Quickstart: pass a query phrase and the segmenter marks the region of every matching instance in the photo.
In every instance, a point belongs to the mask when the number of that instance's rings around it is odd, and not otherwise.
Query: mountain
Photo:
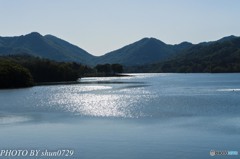
[[[216,41],[203,42],[198,44],[193,44],[188,42],[184,42],[174,45],[167,44],[155,38],[145,38],[99,57],[93,56],[86,51],[68,42],[51,35],[47,35],[43,36],[37,32],[33,32],[26,35],[11,37],[0,37],[0,55],[17,54],[27,54],[50,59],[57,61],[73,61],[93,66],[99,64],[112,63],[118,63],[128,67],[128,71],[133,72],[211,72],[240,72],[240,37],[233,36],[233,35],[222,38]]]
[[[89,64],[95,57],[84,50],[63,40],[51,35],[42,36],[42,35],[36,32],[32,32],[32,33],[22,36],[8,37],[0,37],[0,55],[17,54],[28,54],[41,57],[58,61],[74,61],[79,62],[85,64]]]
[[[182,53],[175,57],[166,61],[150,65],[145,65],[140,67],[132,68],[131,67],[130,71],[142,70],[142,72],[240,72],[240,37],[230,36],[213,42],[209,42],[197,44],[183,51]]]
[[[222,38],[216,41],[219,42],[223,42],[230,41],[239,37],[232,35],[228,36]]]
[[[175,55],[188,48],[192,46],[192,44],[187,42],[184,42],[180,44],[176,45],[169,45],[157,39],[153,38],[143,38],[141,40],[114,51],[111,52],[97,58],[95,62],[95,63],[99,64],[108,63],[117,63],[122,64],[128,66],[141,65],[146,64],[150,64],[156,62],[163,61]]]

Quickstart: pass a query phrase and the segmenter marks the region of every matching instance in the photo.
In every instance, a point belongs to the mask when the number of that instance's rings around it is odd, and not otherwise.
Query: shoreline
[[[102,81],[86,82],[82,82],[80,81],[81,79],[82,78],[100,77],[124,77],[133,76],[135,75],[127,74],[114,74],[116,75],[103,76],[99,75],[101,76],[95,75],[96,76],[87,75],[83,77],[82,77],[75,81],[69,81],[53,82],[45,82],[35,83],[34,85],[27,87],[14,87],[4,88],[0,88],[0,90],[14,89],[29,88],[36,86],[40,86],[57,85],[64,85],[81,84],[102,84],[117,83],[119,84],[124,83],[126,82],[118,82],[120,81],[116,82]],[[205,74],[223,74],[221,73],[202,73]],[[235,72],[237,73],[225,73],[228,74],[239,74],[239,72]],[[191,73],[175,73],[178,74],[193,74]],[[195,73],[198,74],[200,73]],[[202,74],[201,72],[200,74]]]
[[[75,81],[69,81],[53,82],[43,82],[37,83],[33,86],[39,86],[54,85],[64,85],[79,84],[83,84],[98,83],[110,83],[105,81],[99,82],[83,82],[79,81],[81,80],[81,78],[101,77],[126,77],[131,76],[133,75],[121,74],[114,74],[116,75],[104,76],[86,76],[82,77]],[[119,82],[117,83],[121,83],[123,82]]]
[[[82,78],[101,77],[124,77],[131,76],[133,75],[121,74],[114,74],[116,75],[102,76],[87,76],[89,75],[82,77],[81,76],[78,80],[74,81],[69,81],[53,82],[41,82],[35,83],[31,86],[25,87],[14,87],[4,88],[0,88],[0,90],[14,89],[29,88],[36,86],[41,86],[56,85],[65,85],[80,84],[89,84],[93,82],[84,82],[78,81]],[[105,83],[103,82],[98,82],[101,83]],[[107,83],[109,82],[104,82]],[[97,83],[96,81],[95,83]],[[121,83],[120,81],[119,83]]]
[[[76,81],[63,81],[61,82],[45,82],[37,83],[33,86],[39,86],[54,85],[67,85],[76,84],[80,84],[80,82]]]

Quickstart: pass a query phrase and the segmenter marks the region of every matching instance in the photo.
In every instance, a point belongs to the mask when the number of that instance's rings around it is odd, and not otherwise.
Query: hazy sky
[[[215,40],[228,35],[240,35],[240,0],[0,0],[0,36],[6,36],[21,35],[36,31],[43,35],[47,34],[51,34],[68,41],[84,49],[90,53],[96,55],[100,55],[119,48],[125,45],[139,40],[144,37],[155,37],[169,44],[175,44],[184,41],[189,41],[195,43],[203,41],[208,41]]]

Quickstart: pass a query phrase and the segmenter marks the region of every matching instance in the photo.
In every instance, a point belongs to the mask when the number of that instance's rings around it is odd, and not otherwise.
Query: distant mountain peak
[[[179,44],[172,45],[177,49],[178,49],[182,50],[187,49],[193,46],[193,44],[189,42],[185,41],[183,42],[182,42]]]
[[[147,37],[142,39],[138,42],[144,42],[146,44],[159,44],[166,45],[166,43],[165,43],[160,40],[153,37],[148,37],[150,38]]]
[[[222,38],[216,41],[221,42],[227,41],[237,38],[237,36],[231,35],[229,36],[227,36]]]
[[[36,32],[31,32],[31,33],[18,37],[20,38],[19,41],[20,43],[24,42],[21,40],[27,41],[31,43],[34,41],[39,42],[41,40],[42,42],[43,38],[43,37],[40,33]]]
[[[240,39],[239,37],[232,35],[224,37],[216,41],[199,43],[200,44],[193,44],[189,42],[185,41],[179,44],[171,45],[173,44],[167,44],[162,41],[157,39],[153,37],[146,37],[128,45],[121,48],[108,53],[102,56],[96,57],[90,54],[86,51],[77,46],[70,43],[53,35],[49,34],[45,35],[44,36],[37,32],[32,32],[25,35],[10,37],[0,37],[0,55],[17,54],[27,53],[36,56],[42,57],[59,61],[73,61],[80,62],[86,64],[93,65],[107,63],[117,63],[122,64],[128,66],[134,66],[153,63],[160,62],[179,55],[183,53],[188,52],[192,50],[196,50],[203,47],[208,47],[213,43],[217,43],[217,45],[221,45],[225,42],[232,41],[232,39],[235,43],[239,42],[234,39]]]
[[[58,61],[73,61],[82,63],[86,64],[90,64],[91,63],[94,56],[93,56],[84,50],[76,46],[71,44],[68,42],[51,35],[43,36],[40,33],[36,32],[31,32],[31,33],[24,35],[12,37],[4,38],[0,38],[0,55],[17,54],[24,54],[22,53],[29,54],[35,56],[46,58]]]
[[[147,37],[119,49],[106,54],[98,58],[96,62],[97,64],[106,63],[119,63],[127,66],[140,65],[152,63],[167,59],[168,58],[173,55],[178,53],[183,48],[178,47],[180,48],[175,47],[172,45],[165,44],[165,43],[155,38],[151,37],[149,38]]]
[[[43,36],[46,37],[55,37],[56,39],[56,36],[50,34],[46,34],[46,35]]]
[[[232,35],[228,36],[224,37],[226,38],[236,38],[238,36]]]
[[[177,45],[190,45],[188,44],[192,45],[193,44],[187,41],[183,41],[185,42],[181,42],[181,43]]]
[[[31,33],[24,35],[27,36],[42,36],[40,33],[36,32],[31,32]]]

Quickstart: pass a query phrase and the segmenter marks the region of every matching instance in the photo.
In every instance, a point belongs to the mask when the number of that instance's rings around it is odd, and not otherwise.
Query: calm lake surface
[[[240,74],[134,74],[133,76],[123,77],[101,78],[85,78],[81,79],[82,84],[70,85],[39,86],[23,89],[0,90],[0,150],[5,149],[36,149],[52,151],[62,149],[70,149],[75,151],[73,157],[66,157],[64,158],[89,159],[157,159],[161,158],[165,159],[186,158],[196,159],[215,158],[237,158],[240,156],[219,156],[211,157],[209,154],[210,150],[232,150],[240,152]]]

